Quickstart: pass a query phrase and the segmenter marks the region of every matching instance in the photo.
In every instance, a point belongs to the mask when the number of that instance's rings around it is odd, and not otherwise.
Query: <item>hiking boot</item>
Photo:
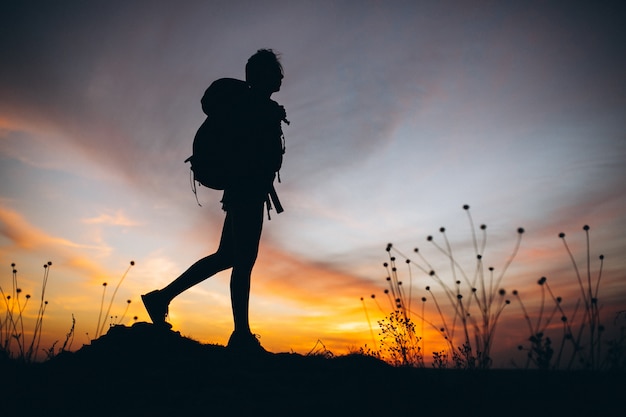
[[[257,335],[251,333],[241,332],[233,332],[230,337],[227,346],[228,349],[236,353],[241,354],[259,355],[260,354],[268,354],[269,352],[264,349],[261,345],[258,339]]]
[[[154,325],[159,327],[172,328],[171,324],[167,323],[165,320],[168,314],[168,307],[169,303],[164,299],[159,290],[155,290],[153,291],[141,296],[144,305]]]

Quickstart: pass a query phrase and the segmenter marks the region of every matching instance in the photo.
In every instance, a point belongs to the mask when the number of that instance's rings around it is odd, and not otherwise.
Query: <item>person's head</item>
[[[272,49],[260,49],[248,59],[245,69],[246,75],[246,81],[253,89],[269,95],[280,90],[283,73],[283,68],[279,61],[278,55]]]

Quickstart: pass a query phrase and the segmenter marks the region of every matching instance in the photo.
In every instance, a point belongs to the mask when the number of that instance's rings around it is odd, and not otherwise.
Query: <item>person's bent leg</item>
[[[218,250],[213,254],[201,259],[195,263],[167,286],[160,290],[156,290],[142,296],[142,299],[148,313],[154,324],[165,324],[165,318],[168,312],[168,306],[172,299],[184,291],[210,277],[216,273],[233,266],[233,244],[231,222],[228,213],[225,219]]]

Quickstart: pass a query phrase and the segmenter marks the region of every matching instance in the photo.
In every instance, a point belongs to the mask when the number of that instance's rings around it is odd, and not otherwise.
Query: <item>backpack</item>
[[[238,137],[241,133],[237,119],[247,102],[249,91],[247,84],[243,81],[230,78],[222,78],[213,82],[205,92],[201,102],[203,111],[207,116],[195,135],[192,148],[192,155],[184,161],[191,163],[192,189],[196,194],[196,183],[215,190],[224,190],[229,184],[235,160],[235,147]]]

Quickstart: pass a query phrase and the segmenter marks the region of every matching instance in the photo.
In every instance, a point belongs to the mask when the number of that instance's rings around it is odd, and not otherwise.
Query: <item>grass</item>
[[[599,256],[600,265],[596,274],[592,272],[589,226],[583,226],[586,238],[586,260],[584,268],[580,268],[565,239],[565,233],[560,235],[580,289],[580,297],[573,306],[567,309],[561,297],[555,296],[546,276],[537,280],[542,295],[538,312],[529,313],[517,289],[508,294],[502,286],[505,275],[516,256],[520,247],[524,228],[518,228],[516,241],[501,271],[486,265],[484,257],[487,239],[486,224],[475,227],[469,206],[465,205],[471,236],[474,262],[468,268],[461,265],[444,228],[440,228],[441,242],[429,235],[426,239],[447,262],[450,267],[442,273],[434,269],[418,248],[414,249],[415,260],[403,254],[390,243],[386,248],[389,258],[384,264],[387,273],[385,294],[389,305],[389,314],[379,305],[375,293],[370,297],[385,318],[378,322],[380,340],[375,339],[366,301],[361,297],[374,348],[366,346],[359,350],[364,353],[382,358],[394,365],[417,367],[424,367],[424,341],[425,327],[433,328],[447,347],[433,353],[431,364],[434,368],[489,369],[493,364],[492,354],[499,322],[505,310],[510,309],[511,295],[523,313],[525,324],[529,331],[528,344],[520,344],[518,349],[528,352],[524,368],[553,369],[586,369],[590,370],[625,369],[626,333],[623,322],[616,337],[604,340],[605,327],[602,323],[599,295],[604,259],[603,255]],[[414,269],[433,282],[424,288],[429,297],[422,297],[416,303],[413,286]],[[398,263],[405,263],[408,277],[408,290],[401,278]],[[430,314],[426,314],[426,304],[432,304]],[[616,325],[619,318],[626,315],[624,311],[614,319]],[[441,291],[435,292],[433,286]],[[561,333],[554,335],[556,329]]]
[[[127,269],[122,276],[118,282],[112,295],[106,311],[103,317],[103,310],[107,286],[107,282],[102,283],[103,289],[97,326],[96,327],[95,337],[96,339],[103,334],[105,328],[106,322],[106,318],[109,317],[111,321],[110,325],[114,324],[114,317],[110,316],[109,315],[117,293],[122,283],[126,277],[131,268],[135,265],[135,261],[130,261],[129,265]],[[127,300],[127,306],[122,318],[126,315],[129,305],[130,307],[131,300]]]
[[[527,351],[526,369],[532,365],[541,369],[571,369],[575,367],[592,370],[614,369],[626,369],[624,354],[626,347],[625,327],[623,322],[616,336],[608,338],[603,337],[606,329],[601,313],[600,288],[604,263],[604,255],[598,255],[599,265],[595,273],[591,260],[589,225],[582,227],[585,234],[585,263],[581,269],[568,244],[564,233],[559,234],[572,265],[573,274],[578,284],[579,296],[575,301],[568,304],[562,297],[556,296],[547,277],[542,277],[537,281],[541,295],[539,310],[533,321],[518,292],[514,291],[515,297],[521,308],[530,335],[528,339],[530,346],[521,344],[518,349]],[[626,312],[618,312],[612,323],[617,326],[620,319]]]
[[[434,352],[433,365],[440,368],[486,369],[492,366],[491,354],[498,322],[504,309],[511,303],[501,285],[506,272],[513,261],[519,249],[524,229],[517,228],[517,238],[512,251],[502,270],[498,274],[492,266],[486,266],[483,256],[487,243],[486,224],[475,227],[468,205],[462,207],[467,215],[471,233],[474,263],[470,268],[464,268],[459,262],[444,227],[440,228],[442,243],[438,242],[432,235],[425,239],[443,256],[449,265],[447,275],[434,269],[418,248],[413,249],[417,260],[411,259],[398,250],[390,243],[386,249],[390,261],[383,263],[387,273],[387,287],[384,291],[392,311],[387,317],[379,322],[382,349],[367,352],[376,354],[394,364],[398,364],[398,350],[400,354],[399,365],[424,367],[424,339],[416,334],[416,323],[419,323],[422,335],[426,325],[438,332],[447,346],[446,350]],[[429,297],[420,297],[420,311],[416,311],[413,296],[413,269],[425,275],[443,292],[438,295],[429,284],[425,289]],[[407,267],[409,285],[406,291],[398,269],[399,256]],[[432,302],[437,313],[434,317],[426,317],[425,310],[427,301]],[[384,312],[380,305],[376,302],[378,309]],[[376,301],[376,296],[372,294],[371,299]]]
[[[0,353],[10,358],[14,358],[24,362],[36,361],[40,347],[44,318],[48,302],[45,298],[47,284],[52,263],[48,261],[43,267],[43,275],[40,300],[32,329],[30,331],[25,324],[25,314],[32,296],[28,294],[22,295],[22,290],[19,284],[18,273],[15,263],[11,263],[11,288],[5,292],[4,288],[0,285],[0,293],[5,309],[4,316],[0,321]]]
[[[0,356],[27,363],[37,362],[42,351],[45,355],[45,359],[50,359],[61,353],[69,351],[74,340],[76,320],[72,314],[72,323],[63,344],[57,349],[58,339],[49,348],[41,348],[41,342],[44,319],[48,303],[45,297],[52,262],[47,262],[43,267],[43,276],[39,303],[32,326],[28,327],[26,318],[33,297],[29,294],[24,295],[19,283],[19,278],[15,263],[11,264],[12,271],[10,289],[5,290],[0,284],[0,293],[4,309],[4,313],[0,321]],[[104,311],[107,282],[103,284],[103,291],[95,337],[96,339],[102,335],[109,317],[109,327],[118,324],[125,318],[132,300],[127,300],[125,310],[119,319],[115,316],[109,316],[118,290],[135,262],[131,261],[129,266],[120,279],[109,301],[108,308]]]

